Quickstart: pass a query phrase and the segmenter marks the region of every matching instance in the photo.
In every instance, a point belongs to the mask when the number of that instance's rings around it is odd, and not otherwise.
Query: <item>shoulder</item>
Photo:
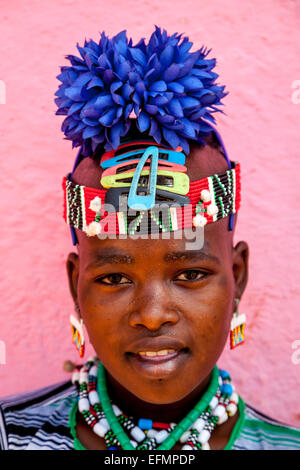
[[[0,449],[7,450],[65,450],[73,448],[73,439],[70,433],[69,426],[69,414],[76,397],[76,389],[70,380],[21,394],[13,395],[0,399]]]
[[[240,399],[241,403],[240,410],[240,416],[238,433],[237,437],[232,446],[232,449],[249,450],[300,450],[300,429],[278,421],[264,414],[248,404],[246,404]]]

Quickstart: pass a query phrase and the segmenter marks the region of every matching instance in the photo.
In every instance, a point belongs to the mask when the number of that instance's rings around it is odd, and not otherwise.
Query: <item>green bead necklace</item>
[[[198,417],[207,407],[214,396],[218,387],[219,373],[218,366],[213,367],[211,381],[208,388],[194,408],[190,411],[186,417],[182,419],[170,433],[166,440],[161,445],[157,447],[157,450],[171,450],[184,433],[195,421]],[[98,389],[101,401],[101,404],[107,420],[112,430],[116,436],[123,450],[136,450],[131,443],[129,438],[117,419],[113,410],[108,394],[105,374],[105,370],[101,362],[99,362],[98,373]]]

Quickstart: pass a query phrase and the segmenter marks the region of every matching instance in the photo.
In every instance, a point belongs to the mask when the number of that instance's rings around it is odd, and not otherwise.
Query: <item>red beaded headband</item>
[[[130,210],[115,210],[104,202],[109,189],[96,189],[74,184],[71,180],[71,174],[63,178],[64,202],[64,219],[70,226],[84,231],[89,237],[103,233],[108,235],[148,233],[157,232],[168,232],[182,229],[186,227],[201,227],[237,212],[240,206],[240,164],[236,162],[231,162],[232,169],[220,174],[216,174],[190,183],[187,195],[189,203],[183,206],[178,206],[171,204],[156,205],[149,210],[134,211]]]

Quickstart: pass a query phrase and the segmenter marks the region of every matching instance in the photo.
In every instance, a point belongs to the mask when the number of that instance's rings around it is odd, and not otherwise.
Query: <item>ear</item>
[[[79,273],[79,258],[78,254],[74,253],[70,253],[68,256],[66,264],[67,271],[70,291],[76,305],[78,302],[77,287],[78,283]]]
[[[240,241],[233,249],[232,258],[233,262],[232,266],[235,283],[235,297],[240,299],[246,287],[248,280],[248,271],[249,249],[248,245],[245,241]]]

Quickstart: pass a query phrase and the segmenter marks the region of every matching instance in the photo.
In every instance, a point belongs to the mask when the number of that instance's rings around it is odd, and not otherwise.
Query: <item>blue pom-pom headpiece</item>
[[[212,71],[217,60],[205,58],[210,51],[203,47],[195,52],[189,52],[193,44],[185,37],[176,33],[169,37],[166,31],[157,27],[148,43],[143,39],[133,47],[132,40],[128,41],[125,30],[111,39],[102,33],[98,44],[92,40],[85,40],[84,47],[76,46],[82,58],[71,55],[66,56],[72,66],[61,66],[61,74],[57,77],[62,83],[56,93],[57,114],[67,116],[63,122],[62,129],[67,139],[73,141],[73,147],[80,146],[82,155],[89,156],[96,152],[99,146],[104,144],[106,150],[115,149],[119,146],[121,137],[126,136],[131,124],[130,116],[135,115],[139,132],[147,132],[157,142],[175,148],[181,146],[185,153],[189,153],[189,140],[205,144],[203,137],[214,130],[211,123],[215,123],[213,113],[217,111],[224,112],[216,107],[222,105],[221,100],[227,93],[224,86],[218,86],[215,82],[218,75]]]

